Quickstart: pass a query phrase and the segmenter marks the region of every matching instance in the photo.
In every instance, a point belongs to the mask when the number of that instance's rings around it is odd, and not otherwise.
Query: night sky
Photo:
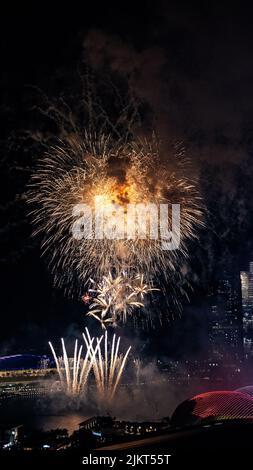
[[[252,182],[253,168],[253,11],[242,2],[205,2],[124,2],[83,2],[83,8],[72,3],[55,11],[41,3],[18,10],[2,11],[0,17],[1,55],[0,88],[1,138],[0,169],[1,215],[1,304],[0,353],[13,353],[30,351],[47,352],[47,340],[66,335],[70,337],[83,328],[84,320],[83,305],[78,300],[70,301],[59,291],[52,287],[52,279],[41,256],[38,240],[32,238],[25,193],[30,176],[40,152],[35,136],[54,134],[55,128],[38,112],[42,92],[51,100],[66,98],[77,103],[80,89],[79,76],[85,64],[89,63],[99,77],[110,76],[130,85],[141,103],[145,130],[152,126],[162,139],[178,140],[183,142],[199,177],[201,191],[206,207],[206,229],[200,232],[200,240],[190,247],[190,257],[187,267],[188,276],[194,288],[190,304],[185,306],[182,317],[161,330],[149,333],[138,333],[142,339],[149,337],[150,351],[179,357],[183,354],[193,355],[201,349],[204,338],[202,331],[205,321],[207,292],[217,281],[224,269],[237,273],[246,267],[253,253]]]

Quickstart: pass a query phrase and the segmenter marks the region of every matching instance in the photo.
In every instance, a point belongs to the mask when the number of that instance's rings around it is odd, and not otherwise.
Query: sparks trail
[[[62,351],[62,356],[57,356],[54,348],[51,342],[49,342],[59,377],[62,391],[68,395],[74,397],[81,397],[85,394],[89,379],[92,372],[94,373],[97,391],[99,400],[110,403],[113,399],[120,383],[131,347],[129,347],[125,354],[120,354],[119,351],[121,338],[113,334],[112,343],[109,343],[107,331],[104,336],[97,338],[92,337],[86,327],[83,337],[86,350],[85,356],[82,358],[83,345],[78,346],[78,340],[75,341],[74,354],[73,359],[68,356],[63,338],[61,339]]]
[[[79,395],[84,392],[87,382],[99,344],[102,338],[97,340],[97,344],[91,355],[90,352],[95,338],[91,338],[84,358],[82,358],[82,354],[83,344],[78,349],[78,340],[75,341],[74,355],[73,359],[68,357],[63,337],[61,340],[62,348],[62,356],[58,357],[51,342],[49,344],[54,358],[62,389],[67,395]]]
[[[125,354],[120,354],[119,351],[121,338],[113,335],[111,346],[109,344],[107,331],[106,330],[101,342],[98,338],[96,347],[98,348],[97,353],[91,343],[92,339],[87,328],[85,328],[86,334],[82,334],[87,347],[91,344],[90,352],[90,356],[94,358],[93,367],[99,399],[103,402],[112,402],[123,374],[124,369],[131,347],[128,348]]]

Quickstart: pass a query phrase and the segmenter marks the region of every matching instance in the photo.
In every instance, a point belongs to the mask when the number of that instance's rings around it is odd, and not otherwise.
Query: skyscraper
[[[248,281],[248,302],[251,308],[252,306],[253,308],[253,262],[250,262],[249,264]]]
[[[241,284],[242,302],[243,324],[243,339],[244,355],[246,359],[253,358],[253,262],[249,262],[249,272],[243,271],[240,274]]]
[[[242,338],[242,314],[240,288],[239,280],[237,281],[235,276],[224,272],[224,274],[218,283],[217,288],[210,297],[209,318],[209,360],[218,362],[227,365],[237,364],[241,360],[243,355]]]
[[[244,271],[241,271],[240,274],[241,286],[242,302],[242,306],[246,306],[248,302],[249,294],[249,277],[248,272]]]

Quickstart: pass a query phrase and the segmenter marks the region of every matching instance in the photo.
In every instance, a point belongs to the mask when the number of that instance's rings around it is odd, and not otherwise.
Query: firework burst
[[[131,278],[127,277],[124,273],[114,278],[110,272],[108,276],[103,276],[103,278],[96,287],[94,279],[90,281],[95,285],[89,291],[94,297],[92,302],[89,307],[88,315],[99,321],[103,328],[105,328],[110,324],[114,326],[121,320],[124,324],[127,320],[128,316],[133,314],[136,309],[144,308],[144,297],[150,292],[159,290],[144,283],[144,279],[143,275],[138,274]]]
[[[196,228],[202,225],[202,205],[195,182],[187,174],[187,162],[182,149],[176,149],[174,155],[167,159],[166,164],[162,162],[160,144],[154,137],[149,141],[132,141],[122,144],[122,140],[116,141],[110,136],[85,133],[81,136],[73,135],[65,141],[59,141],[58,145],[50,148],[47,153],[41,160],[32,178],[28,201],[34,205],[32,215],[35,226],[34,234],[42,236],[42,250],[54,275],[55,284],[64,288],[69,295],[78,286],[78,295],[82,294],[84,286],[93,278],[98,282],[111,271],[118,277],[125,271],[130,278],[140,273],[145,273],[145,284],[152,284],[154,278],[159,278],[159,283],[170,281],[182,261],[187,255],[187,240],[198,237]],[[99,205],[116,204],[125,212],[129,204],[150,204],[180,204],[181,209],[180,220],[180,246],[178,250],[167,251],[162,248],[160,239],[153,239],[148,233],[145,239],[138,235],[132,238],[116,239],[98,239],[94,236],[77,240],[72,236],[73,220],[73,208],[78,204],[87,204],[93,209]],[[82,232],[87,233],[88,227],[84,226]]]

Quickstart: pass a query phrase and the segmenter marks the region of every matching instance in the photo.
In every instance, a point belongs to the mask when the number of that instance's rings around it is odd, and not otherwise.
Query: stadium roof
[[[47,356],[34,355],[30,354],[16,354],[18,355],[4,356],[0,357],[0,371],[13,370],[32,369],[36,369],[41,367],[41,362],[43,359],[47,360]]]

